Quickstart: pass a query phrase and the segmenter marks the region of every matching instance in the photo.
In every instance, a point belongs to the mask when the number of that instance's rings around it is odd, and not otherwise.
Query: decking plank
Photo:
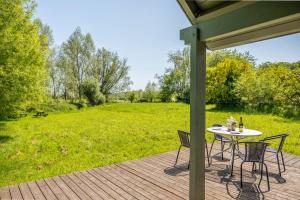
[[[101,175],[108,180],[109,180],[118,187],[123,189],[126,192],[132,196],[136,199],[146,200],[149,198],[147,198],[135,190],[131,187],[130,188],[130,184],[126,183],[123,182],[120,178],[110,175],[114,173],[113,171],[111,174],[104,170],[106,168],[104,167],[102,168],[98,168],[94,170],[94,171],[100,175]]]
[[[83,173],[81,174],[90,180],[94,183],[99,187],[101,188],[111,196],[112,196],[112,198],[116,199],[120,199],[124,200],[125,198],[121,196],[118,192],[113,190],[108,184],[107,186],[105,181],[104,183],[101,181],[95,176],[90,172],[88,171],[85,172],[81,172]]]
[[[136,199],[135,197],[130,194],[127,193],[123,188],[119,187],[116,185],[115,185],[113,181],[104,177],[103,174],[100,174],[95,171],[95,169],[93,170],[89,170],[90,173],[99,180],[107,185],[113,190],[116,192],[125,199],[130,200]]]
[[[9,186],[9,189],[12,200],[22,200],[23,198],[18,186],[19,185],[15,185],[13,186]]]
[[[186,169],[189,158],[189,150],[187,149],[182,151],[176,168],[173,167],[177,151],[160,154],[109,166],[97,168],[86,171],[69,174],[17,185],[5,187],[0,187],[0,200],[7,199],[15,199],[20,200],[25,199],[70,200],[77,199],[90,200],[94,199],[111,200],[135,200],[139,199],[144,200],[175,200],[188,199],[189,189],[189,171]],[[240,189],[239,184],[239,171],[240,159],[235,160],[234,177],[228,179],[225,175],[225,167],[228,163],[228,160],[221,161],[218,157],[214,157],[212,166],[206,168],[205,185],[205,198],[221,200],[226,199],[245,199],[253,200],[262,199],[289,200],[300,200],[300,157],[288,154],[284,154],[286,162],[286,172],[282,173],[282,177],[278,177],[278,167],[274,156],[267,158],[266,162],[269,169],[271,190],[262,194],[257,187],[260,175],[258,171],[252,177],[251,170],[251,164],[244,164],[244,171],[243,175],[245,188]],[[266,179],[265,175],[261,185],[264,192],[266,188]],[[229,158],[230,154],[225,152],[224,157]],[[214,154],[218,151],[214,148],[212,154]]]
[[[45,183],[46,183],[57,198],[63,200],[67,200],[69,199],[66,195],[56,183],[53,179],[54,178],[50,178],[48,179],[44,179]]]
[[[29,187],[34,198],[35,199],[42,200],[46,200],[46,199],[44,195],[36,183],[37,182],[29,182],[28,184],[28,188]]]
[[[30,189],[26,183],[21,183],[23,184],[19,184],[19,187],[23,198],[27,200],[27,199],[30,200],[34,199],[33,195],[32,194]]]
[[[60,177],[69,188],[80,198],[78,199],[92,200],[92,198],[88,195],[73,182],[67,175],[62,175],[64,176],[60,176]]]
[[[93,182],[81,174],[81,173],[78,172],[73,174],[83,182],[96,193],[100,196],[100,200],[101,198],[103,199],[112,200],[114,199],[110,194],[105,192],[105,190],[104,190]]]
[[[148,199],[158,200],[159,198],[160,197],[156,197],[155,194],[156,192],[153,190],[151,190],[151,192],[148,191],[149,187],[140,182],[134,181],[134,179],[131,179],[126,173],[122,173],[117,167],[107,166],[109,167],[101,168],[101,170],[103,170],[108,174],[112,176],[122,183],[127,185],[134,190],[139,193],[146,197]]]
[[[1,187],[0,190],[0,199],[3,200],[10,200],[11,199],[10,190],[9,192],[9,187],[5,186],[7,187]]]
[[[71,175],[67,175],[72,181],[78,185],[78,187],[79,187],[87,194],[93,199],[104,199],[96,193],[82,181],[77,177],[73,174],[69,174]]]
[[[44,180],[38,180],[40,181],[36,181],[36,182],[39,187],[39,188],[42,192],[47,200],[55,200],[57,199],[55,195]]]
[[[66,196],[68,196],[69,199],[79,200],[80,199],[77,195],[77,194],[72,191],[67,184],[66,185],[60,177],[54,177],[51,179],[53,179],[59,188],[63,191]]]
[[[123,174],[127,175],[124,177],[126,178],[127,176],[130,181],[134,181],[138,184],[141,185],[146,186],[147,189],[149,189],[148,191],[155,196],[156,196],[161,199],[181,199],[181,198],[168,191],[163,189],[155,184],[152,183],[148,181],[147,180],[135,175],[135,174],[129,172],[121,167],[117,165],[115,165],[122,173]]]

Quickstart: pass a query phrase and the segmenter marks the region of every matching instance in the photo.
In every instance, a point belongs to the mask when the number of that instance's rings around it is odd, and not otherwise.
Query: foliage
[[[152,82],[148,82],[143,93],[143,99],[147,102],[153,102],[157,100],[158,96],[158,89],[156,83]]]
[[[297,66],[298,63],[263,63],[258,69],[249,74],[242,75],[236,86],[236,94],[241,98],[241,102],[247,107],[255,108],[261,111],[265,111],[278,113],[287,116],[291,117],[295,116],[299,116],[300,100],[300,69],[299,65]]]
[[[33,112],[33,113],[37,111],[52,112],[66,112],[74,110],[77,110],[78,108],[77,106],[66,101],[57,99],[55,100],[51,99],[47,99],[42,103],[31,105],[26,108],[27,112]]]
[[[214,67],[209,68],[207,71],[207,86],[206,90],[207,92],[206,97],[208,102],[223,106],[226,105],[231,105],[238,104],[240,100],[236,94],[234,89],[237,81],[242,74],[248,74],[254,67],[246,60],[237,59],[229,58],[225,58]]]
[[[40,37],[39,32],[39,27],[32,21],[32,17],[35,6],[34,1],[16,0],[11,1],[1,0],[0,7],[0,79],[0,118],[17,117],[19,111],[24,108],[30,103],[42,101],[45,93],[45,86],[46,74],[45,67],[48,47],[44,44],[48,42],[46,37]]]
[[[174,100],[175,97],[175,99],[180,101],[184,99],[185,97],[185,93],[190,87],[190,63],[189,65],[190,59],[189,48],[184,48],[182,51],[172,52],[169,55],[168,62],[172,64],[173,65],[171,68],[167,68],[165,72],[162,76],[158,76],[158,77],[160,84],[160,92],[161,100],[165,102],[169,102]]]
[[[11,139],[0,143],[0,186],[35,180],[62,174],[89,169],[96,167],[103,166],[165,152],[176,150],[179,144],[177,129],[189,130],[189,105],[177,103],[150,103],[144,104],[108,104],[98,107],[94,107],[62,113],[51,113],[45,118],[33,118],[29,116],[18,121],[0,122],[0,138],[5,136]],[[284,151],[295,154],[300,156],[300,148],[299,134],[300,124],[299,120],[291,120],[266,114],[250,114],[234,110],[217,110],[208,105],[206,115],[206,123],[207,127],[215,123],[222,123],[230,116],[237,118],[243,116],[244,125],[249,128],[259,130],[264,133],[261,138],[250,138],[256,140],[282,132],[286,132],[290,134],[284,146]],[[208,143],[212,142],[213,134],[206,133]]]
[[[101,49],[98,49],[97,53],[95,56],[95,61],[90,70],[90,75],[98,81],[100,88],[100,92],[105,95],[122,91],[127,90],[131,84],[131,82],[128,74],[129,70],[129,66],[127,64],[127,59],[120,59],[117,53],[108,51],[104,48]]]
[[[62,44],[62,58],[60,58],[64,61],[65,67],[65,77],[67,85],[64,87],[68,88],[68,95],[74,96],[73,98],[81,100],[82,95],[81,86],[86,75],[88,69],[92,64],[92,57],[95,50],[94,43],[90,34],[85,34],[87,35],[82,34],[81,30],[78,26],[69,38],[68,41]]]
[[[105,97],[101,92],[100,94],[99,86],[96,80],[92,79],[88,79],[84,81],[83,80],[82,86],[81,84],[83,94],[85,95],[91,105],[97,105],[105,103]]]
[[[255,66],[255,62],[256,60],[249,52],[241,53],[236,51],[238,50],[217,50],[215,51],[211,51],[207,53],[206,63],[208,68],[217,66],[218,64],[224,61],[224,59],[229,58],[240,60],[243,60],[248,62],[252,65]]]

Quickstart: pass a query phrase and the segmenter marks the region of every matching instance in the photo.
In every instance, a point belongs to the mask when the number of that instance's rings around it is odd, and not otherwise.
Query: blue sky
[[[186,27],[191,26],[175,0],[50,0],[37,0],[38,6],[35,15],[52,28],[56,45],[59,45],[67,39],[77,26],[81,27],[83,33],[91,33],[95,43],[98,48],[103,47],[113,51],[117,51],[120,57],[127,58],[130,69],[130,77],[134,83],[132,89],[143,89],[148,81],[154,80],[155,74],[162,74],[169,65],[167,62],[167,56],[170,51],[175,51],[184,47],[183,42],[179,40],[179,30]],[[269,61],[287,61],[291,62],[300,60],[300,34],[297,34],[242,46],[234,48],[241,52],[248,51],[257,58],[258,63]]]

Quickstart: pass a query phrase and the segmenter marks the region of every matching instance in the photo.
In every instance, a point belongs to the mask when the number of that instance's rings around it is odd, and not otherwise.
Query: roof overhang
[[[212,50],[230,47],[249,43],[272,38],[300,32],[300,1],[259,1],[255,2],[231,1],[203,1],[177,0],[186,14],[192,25],[191,27],[181,30],[181,39],[185,40],[187,44],[189,39],[188,39],[192,29],[196,27],[200,30],[200,40],[206,42],[206,47]]]

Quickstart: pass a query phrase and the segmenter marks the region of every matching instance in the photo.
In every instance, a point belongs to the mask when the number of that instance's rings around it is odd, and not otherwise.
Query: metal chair
[[[245,146],[245,153],[241,155],[240,156],[240,157],[242,160],[240,167],[240,181],[241,189],[243,186],[243,164],[246,162],[251,162],[253,163],[252,168],[252,173],[256,163],[259,163],[261,176],[259,183],[259,188],[261,183],[263,174],[263,166],[265,166],[267,179],[268,191],[270,190],[270,186],[269,179],[268,170],[267,166],[264,161],[264,157],[267,145],[269,144],[261,141],[257,142],[243,142],[238,144],[244,144]]]
[[[223,151],[224,153],[224,147],[226,143],[230,143],[233,141],[220,135],[215,133],[214,136],[213,142],[212,142],[209,154],[210,157],[211,155],[211,151],[212,153],[213,146],[215,142],[216,141],[220,141],[221,143],[221,159],[224,160]],[[215,124],[211,127],[222,127],[222,125],[220,124]]]
[[[190,133],[184,131],[178,130],[178,134],[180,139],[180,143],[181,143],[179,147],[176,159],[174,166],[174,168],[177,164],[178,159],[179,157],[180,151],[182,147],[190,148]],[[208,165],[210,165],[208,153],[208,149],[207,144],[205,139],[205,145],[206,149],[207,159]],[[188,168],[189,170],[190,165],[190,161],[189,160]]]
[[[288,135],[289,134],[279,134],[279,135],[267,137],[260,141],[266,142],[265,141],[271,142],[269,141],[274,140],[280,140],[278,145],[276,149],[268,148],[267,147],[266,152],[268,152],[272,153],[276,155],[276,158],[278,166],[279,175],[281,176],[281,173],[286,171],[282,150],[285,140]],[[283,167],[283,171],[281,171],[279,156],[279,154],[280,154],[282,162]]]

